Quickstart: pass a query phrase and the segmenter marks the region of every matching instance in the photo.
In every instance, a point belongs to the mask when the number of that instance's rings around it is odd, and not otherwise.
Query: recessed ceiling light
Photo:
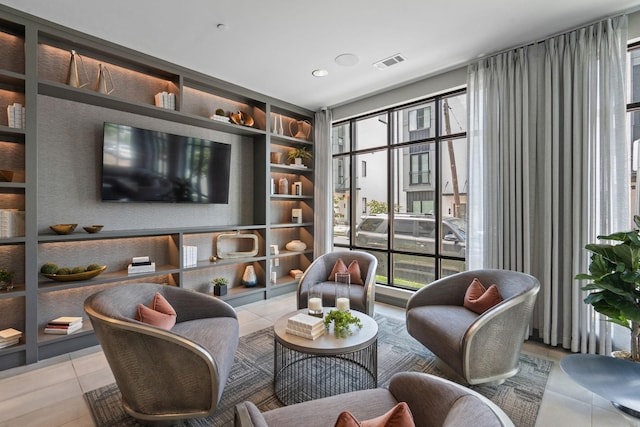
[[[328,75],[329,74],[327,70],[323,69],[317,69],[312,71],[312,75],[316,77],[324,77]]]
[[[228,29],[227,25],[223,23],[218,23],[220,24],[217,24],[216,28],[221,31],[226,31]]]
[[[344,66],[352,66],[356,65],[359,61],[358,57],[354,54],[349,53],[346,53],[339,55],[335,58],[335,62],[339,65]]]

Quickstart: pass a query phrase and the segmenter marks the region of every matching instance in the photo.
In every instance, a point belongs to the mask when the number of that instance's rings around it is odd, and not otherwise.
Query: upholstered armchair
[[[406,309],[406,326],[409,334],[423,344],[453,371],[469,384],[492,383],[499,383],[516,374],[518,370],[520,353],[530,321],[533,308],[540,285],[536,278],[527,274],[513,271],[488,269],[463,272],[437,280],[419,290],[409,299]],[[464,307],[465,292],[475,277],[487,287],[495,284],[504,300],[480,315]]]
[[[512,427],[513,423],[502,410],[485,397],[461,385],[429,374],[414,372],[399,372],[392,377],[387,388],[368,389],[305,402],[268,411],[263,413],[251,402],[243,402],[235,406],[235,427],[297,427],[301,425],[308,427],[333,427],[342,411],[349,411],[358,421],[369,420],[384,414],[400,402],[406,402],[411,412],[416,427]]]
[[[297,291],[297,309],[306,308],[309,289],[312,284],[319,283],[322,289],[323,299],[323,306],[336,306],[335,299],[335,290],[336,282],[327,280],[338,259],[342,259],[348,267],[354,259],[358,261],[363,285],[350,284],[350,308],[373,317],[375,294],[375,274],[377,267],[377,259],[369,253],[360,251],[338,251],[322,255],[313,261],[311,265],[307,268],[300,280]]]
[[[239,337],[239,327],[234,309],[223,301],[204,294],[172,286],[153,284],[128,284],[100,291],[85,300],[84,308],[90,319],[121,393],[125,411],[130,415],[146,424],[174,424],[177,420],[209,416],[215,412],[233,363]],[[138,304],[148,305],[156,292],[160,293],[177,313],[175,326],[168,330],[135,320]]]

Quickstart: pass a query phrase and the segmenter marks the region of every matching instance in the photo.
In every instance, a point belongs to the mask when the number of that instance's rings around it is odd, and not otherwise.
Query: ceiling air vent
[[[385,69],[392,66],[402,62],[406,61],[406,58],[400,54],[395,54],[395,55],[379,61],[373,64],[374,67],[380,69]]]

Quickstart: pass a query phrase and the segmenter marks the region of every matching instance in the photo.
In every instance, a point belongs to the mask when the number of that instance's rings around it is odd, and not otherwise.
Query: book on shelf
[[[13,103],[12,105],[8,105],[7,108],[8,126],[11,128],[24,128],[26,123],[26,119],[25,108],[19,103]]]
[[[13,339],[4,341],[0,341],[0,349],[8,347],[15,345],[19,343],[20,338],[15,338]]]
[[[156,265],[155,262],[151,262],[150,265],[135,265],[129,264],[128,267],[128,274],[131,275],[144,273],[151,272],[155,272]]]
[[[52,320],[47,324],[52,325],[56,325],[69,326],[74,325],[80,323],[82,323],[83,319],[82,317],[72,316],[61,316],[63,317],[59,317]]]
[[[25,235],[25,212],[18,209],[0,209],[0,238],[20,237]]]
[[[194,266],[197,265],[197,246],[193,246],[183,245],[183,265],[186,267]]]
[[[0,330],[0,343],[5,343],[10,341],[19,340],[22,336],[22,332],[13,328],[6,328],[8,329]]]
[[[76,323],[68,326],[56,325],[49,325],[51,324],[46,325],[44,329],[44,333],[49,334],[56,334],[65,335],[70,334],[82,328],[83,324],[81,321],[80,323]]]
[[[164,91],[156,94],[154,98],[156,106],[167,109],[175,110],[176,102],[176,97],[174,93],[170,93],[166,91]]]
[[[295,279],[300,279],[303,273],[301,270],[297,269],[292,269],[291,271],[290,269],[289,275]]]

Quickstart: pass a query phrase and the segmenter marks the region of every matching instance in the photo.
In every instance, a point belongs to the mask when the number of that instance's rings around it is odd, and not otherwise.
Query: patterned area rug
[[[263,411],[283,406],[274,395],[273,386],[273,331],[271,327],[240,338],[235,362],[215,417],[187,421],[177,425],[183,427],[220,426],[233,426],[234,404],[247,400],[252,401]],[[503,409],[517,427],[534,427],[541,400],[552,365],[549,361],[522,354],[520,360],[520,372],[499,386],[472,386],[474,390],[486,396]],[[439,370],[432,353],[407,334],[403,321],[376,315],[379,328],[378,353],[378,380],[380,386],[385,387],[393,374],[402,371],[415,371],[429,373],[447,378],[446,374]],[[91,409],[97,427],[132,427],[140,425],[125,413],[122,407],[120,393],[115,383],[84,394]]]

